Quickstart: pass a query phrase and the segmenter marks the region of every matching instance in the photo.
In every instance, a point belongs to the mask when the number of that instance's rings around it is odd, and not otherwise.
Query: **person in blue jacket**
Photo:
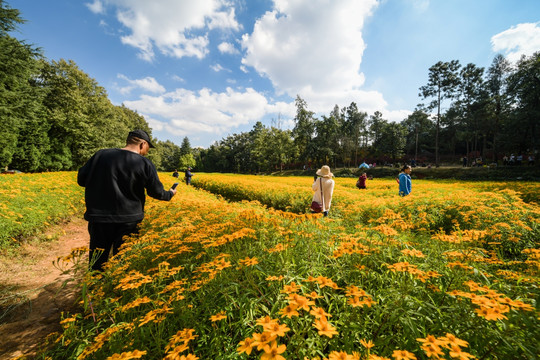
[[[190,185],[191,183],[191,179],[194,174],[192,173],[191,172],[192,167],[188,167],[185,172],[185,179],[186,185]]]
[[[401,172],[398,179],[399,181],[399,195],[401,196],[405,196],[411,193],[412,187],[411,176],[410,176],[412,169],[410,165],[405,165],[401,170]]]

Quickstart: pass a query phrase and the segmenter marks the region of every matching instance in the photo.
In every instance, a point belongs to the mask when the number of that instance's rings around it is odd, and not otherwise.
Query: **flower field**
[[[517,191],[508,186],[493,192],[487,183],[453,183],[446,181],[413,181],[413,194],[404,198],[398,197],[396,180],[368,180],[368,189],[361,192],[354,187],[355,179],[338,178],[329,218],[305,213],[311,200],[311,179],[208,174],[196,174],[193,188],[181,184],[172,202],[148,201],[140,236],[127,241],[119,256],[110,261],[105,272],[85,278],[80,313],[63,315],[63,331],[48,338],[51,345],[40,357],[51,359],[401,359],[536,359],[540,335],[539,286],[540,243],[540,206],[534,201],[524,202],[522,198],[532,199],[540,186],[528,183]],[[78,249],[64,261],[77,261],[82,255]],[[162,174],[164,185],[171,185],[174,179]]]
[[[75,213],[82,213],[84,206],[83,196],[84,192],[76,183],[76,172],[55,172],[53,173],[6,175],[0,175],[0,249],[18,243],[22,238],[36,234],[49,225],[68,218]]]

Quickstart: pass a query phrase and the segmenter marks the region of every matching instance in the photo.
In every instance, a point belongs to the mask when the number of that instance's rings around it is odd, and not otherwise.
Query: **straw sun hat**
[[[329,166],[325,165],[320,168],[322,169],[317,170],[316,174],[319,176],[323,177],[327,177],[329,178],[333,177],[333,175],[330,170]]]

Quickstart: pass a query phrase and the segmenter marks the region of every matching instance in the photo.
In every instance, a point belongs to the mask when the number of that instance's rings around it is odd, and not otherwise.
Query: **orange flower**
[[[306,295],[308,297],[314,300],[320,298],[322,298],[322,296],[320,296],[317,292],[313,291],[311,293]]]
[[[264,327],[268,325],[271,325],[275,323],[279,323],[277,319],[271,319],[268,315],[258,319],[256,322],[256,324]]]
[[[285,285],[283,289],[282,291],[281,289],[281,293],[288,293],[286,294],[296,293],[300,288],[301,287],[297,286],[295,282],[291,282],[289,285]]]
[[[212,322],[216,322],[221,320],[227,318],[227,317],[224,310],[219,313],[211,316],[210,319]]]
[[[314,307],[310,312],[310,314],[317,318],[325,318],[333,316],[327,313],[326,313],[324,309],[318,307]]]
[[[291,294],[290,299],[291,297],[291,303],[297,305],[297,308],[309,311],[311,305],[315,305],[314,301],[310,300],[306,297],[299,295],[295,294]]]
[[[440,339],[445,341],[452,346],[453,345],[455,345],[461,347],[468,347],[468,342],[464,340],[457,338],[455,335],[448,333],[443,337]]]
[[[462,351],[460,347],[456,345],[452,345],[451,350],[449,353],[449,354],[452,358],[456,358],[460,360],[466,360],[475,358],[474,356],[469,353],[465,352]]]
[[[328,360],[354,360],[354,358],[353,356],[342,351],[338,352],[339,351],[332,351],[329,355]]]
[[[258,258],[251,258],[247,257],[244,259],[239,260],[239,263],[245,266],[253,266],[259,263],[257,259]]]
[[[282,344],[278,345],[276,341],[274,341],[270,344],[268,344],[264,346],[264,354],[261,355],[261,360],[286,360],[284,357],[279,354],[282,354],[286,349],[286,345]]]
[[[405,350],[394,350],[392,356],[395,360],[415,360],[417,359],[416,356],[412,353]]]
[[[134,359],[138,359],[145,355],[148,351],[143,351],[135,350],[132,352],[124,352],[120,354],[114,354],[106,359],[107,360],[123,360]]]
[[[275,340],[277,336],[272,336],[270,333],[265,331],[266,332],[260,333],[254,333],[252,336],[254,340],[252,347],[253,346],[257,346],[257,350],[262,350],[267,344]]]
[[[273,336],[277,336],[281,337],[285,336],[285,333],[289,331],[290,327],[289,329],[286,324],[280,324],[276,322],[277,323],[268,324],[264,326],[264,330],[269,332]]]
[[[252,351],[254,346],[255,346],[254,342],[255,342],[253,338],[247,338],[243,341],[240,341],[239,345],[240,345],[237,350],[238,353],[245,353],[248,355],[250,355]]]
[[[502,312],[504,311],[499,307],[483,307],[479,309],[475,309],[478,315],[483,317],[487,320],[494,320],[507,319],[507,318]]]
[[[315,319],[313,326],[318,329],[318,331],[319,335],[323,335],[332,338],[333,335],[337,335],[338,333],[334,327],[324,319],[317,319],[316,321]]]
[[[296,304],[289,304],[284,308],[279,311],[280,314],[282,314],[282,316],[288,316],[286,317],[291,318],[294,316],[299,316],[299,314],[296,310],[297,308]]]
[[[363,346],[369,350],[370,349],[374,347],[374,343],[370,340],[366,341],[363,339],[361,339],[360,342]]]

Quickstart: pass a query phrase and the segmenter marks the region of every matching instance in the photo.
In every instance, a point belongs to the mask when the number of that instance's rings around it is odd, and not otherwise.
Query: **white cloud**
[[[324,0],[274,0],[275,8],[262,16],[255,24],[253,34],[243,34],[242,43],[245,54],[242,63],[253,68],[260,74],[269,78],[278,93],[285,93],[294,98],[299,94],[315,112],[329,112],[335,104],[342,105],[347,101],[364,102],[374,108],[385,103],[380,94],[359,91],[364,82],[364,75],[359,71],[365,46],[362,36],[362,29],[365,19],[371,15],[377,4],[377,0],[367,0],[363,1],[351,0],[328,1]]]
[[[540,22],[535,23],[524,23],[513,26],[511,28],[493,36],[491,39],[492,48],[494,52],[503,52],[509,61],[515,62],[520,59],[522,55],[529,56],[540,49]]]
[[[190,136],[196,133],[205,133],[222,136],[233,129],[262,119],[267,114],[278,113],[290,117],[294,116],[295,111],[293,103],[285,103],[279,102],[271,105],[264,96],[251,88],[240,91],[236,91],[231,88],[227,88],[226,92],[220,93],[205,88],[197,92],[181,89],[157,96],[143,95],[137,100],[123,102],[126,106],[135,110],[151,119],[159,118],[170,119],[168,124],[155,120],[148,123],[157,125],[172,133],[182,136]]]
[[[137,89],[141,89],[153,93],[161,93],[165,92],[165,88],[161,85],[152,77],[146,77],[142,79],[137,79],[133,80],[122,74],[118,74],[117,77],[121,79],[126,81],[129,85],[128,86],[120,87],[119,91],[123,94],[129,94],[132,90]]]
[[[240,52],[235,48],[234,44],[226,42],[223,42],[218,45],[218,49],[221,53],[226,54],[237,54]]]
[[[181,77],[177,75],[173,75],[172,79],[176,81],[184,83],[185,81],[186,80]]]
[[[216,65],[211,65],[210,67],[213,71],[217,72],[224,71],[231,71],[224,68],[219,64],[214,64]]]
[[[103,0],[104,3],[117,8],[116,16],[119,22],[129,29],[131,33],[120,38],[123,43],[137,48],[142,59],[152,61],[155,55],[154,47],[167,56],[181,58],[185,56],[203,58],[208,52],[209,39],[206,32],[215,28],[237,30],[241,28],[236,20],[234,10],[226,0],[200,0],[194,1],[160,0],[157,6],[155,1],[141,0]],[[91,9],[96,9],[101,2],[99,0],[95,0]]]
[[[94,0],[94,2],[92,3],[85,3],[85,4],[89,9],[92,12],[96,14],[103,14],[105,11],[103,4],[100,0]]]

